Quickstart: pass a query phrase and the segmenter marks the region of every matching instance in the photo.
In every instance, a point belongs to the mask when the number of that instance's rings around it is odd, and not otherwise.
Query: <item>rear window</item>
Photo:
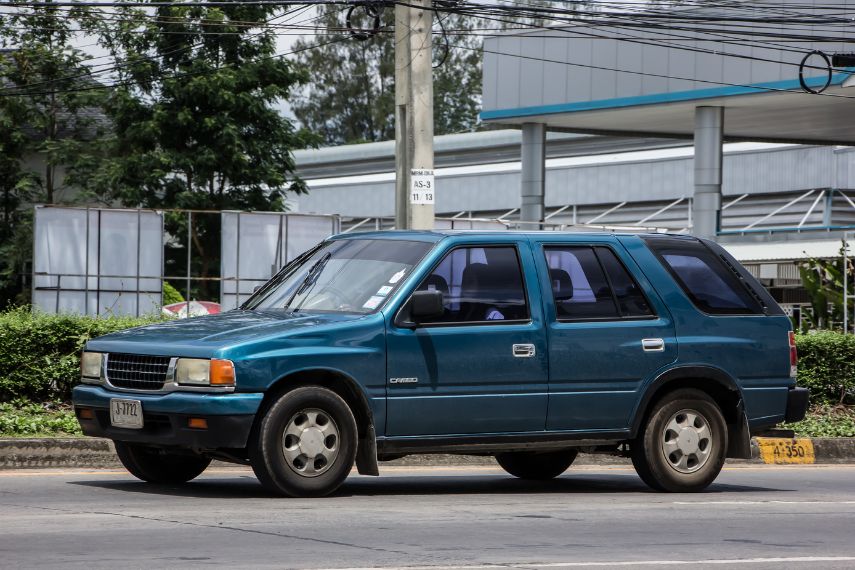
[[[763,314],[763,308],[735,272],[728,267],[716,254],[701,242],[677,239],[655,239],[648,239],[647,243],[696,306],[701,310],[710,314]]]

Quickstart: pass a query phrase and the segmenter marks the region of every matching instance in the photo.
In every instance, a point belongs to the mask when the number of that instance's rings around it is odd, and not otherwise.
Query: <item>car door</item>
[[[548,241],[540,243],[539,259],[546,303],[550,366],[548,430],[619,431],[628,429],[643,383],[676,358],[677,352],[674,324],[667,309],[620,244],[612,238],[605,237],[600,240],[584,241]]]
[[[413,290],[437,289],[444,293],[444,315],[413,329],[390,322],[387,333],[387,436],[446,436],[460,434],[497,434],[537,431],[545,429],[548,375],[545,331],[539,302],[533,302],[529,293],[538,291],[536,272],[529,243],[523,238],[497,243],[472,243],[459,245],[449,250]]]

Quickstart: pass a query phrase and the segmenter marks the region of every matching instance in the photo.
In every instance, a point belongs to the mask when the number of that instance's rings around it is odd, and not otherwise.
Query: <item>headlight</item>
[[[175,380],[178,384],[200,386],[233,386],[235,382],[234,364],[228,360],[215,359],[211,360],[205,359],[179,358],[176,363],[175,374]]]
[[[81,381],[85,383],[97,384],[101,384],[101,377],[103,358],[103,353],[95,352],[83,352],[81,356]]]

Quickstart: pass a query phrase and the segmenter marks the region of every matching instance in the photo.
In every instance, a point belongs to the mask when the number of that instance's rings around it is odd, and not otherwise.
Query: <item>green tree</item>
[[[802,282],[810,298],[811,304],[811,311],[809,315],[812,328],[817,329],[829,329],[833,327],[833,323],[839,323],[843,321],[844,308],[844,264],[843,247],[841,247],[839,258],[830,260],[811,258],[799,264],[799,269]],[[846,309],[850,326],[854,321],[853,307],[855,307],[855,259],[850,257],[846,268],[847,276],[848,301]]]
[[[236,4],[181,6],[122,10],[122,23],[103,32],[103,41],[117,61],[117,84],[106,107],[113,126],[113,135],[108,156],[86,174],[91,192],[129,206],[210,210],[283,210],[286,192],[304,193],[306,186],[296,175],[292,150],[312,145],[316,140],[305,131],[298,131],[274,106],[290,96],[293,88],[303,83],[308,76],[275,52],[275,31],[264,24],[282,10],[269,5]],[[192,235],[193,273],[208,278],[219,266],[218,215],[199,215],[194,221]],[[173,237],[167,250],[167,272],[182,272],[186,253],[186,216],[167,216],[167,230]],[[194,295],[213,299],[218,292],[211,282],[201,282]]]
[[[87,162],[103,132],[100,110],[105,94],[93,80],[90,67],[86,65],[87,56],[73,45],[78,34],[94,31],[97,21],[87,7],[74,7],[66,10],[44,3],[0,15],[0,199],[2,203],[2,218],[0,222],[0,302],[28,301],[29,294],[21,289],[21,279],[32,250],[32,213],[29,208],[34,203],[74,202],[81,197],[69,174],[81,162]]]
[[[310,82],[291,103],[295,115],[305,127],[320,134],[327,145],[389,140],[395,137],[394,108],[395,55],[394,50],[394,9],[385,7],[380,13],[380,31],[363,42],[350,38],[340,41],[330,41],[329,34],[321,33],[295,43],[298,63],[310,72]],[[437,17],[447,31],[448,50],[442,36],[434,36],[434,121],[436,134],[471,131],[477,128],[481,97],[481,68],[480,37],[468,34],[478,25],[476,19],[440,12]],[[341,33],[345,26],[346,11],[339,6],[320,6],[318,30]],[[354,10],[354,27],[369,28],[374,23],[358,10]],[[435,27],[438,32],[441,28],[438,20]]]

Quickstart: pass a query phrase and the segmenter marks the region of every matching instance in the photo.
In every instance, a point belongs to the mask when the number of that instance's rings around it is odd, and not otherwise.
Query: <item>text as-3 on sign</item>
[[[412,169],[410,181],[410,204],[434,204],[435,200],[435,178],[433,170],[417,169]]]

